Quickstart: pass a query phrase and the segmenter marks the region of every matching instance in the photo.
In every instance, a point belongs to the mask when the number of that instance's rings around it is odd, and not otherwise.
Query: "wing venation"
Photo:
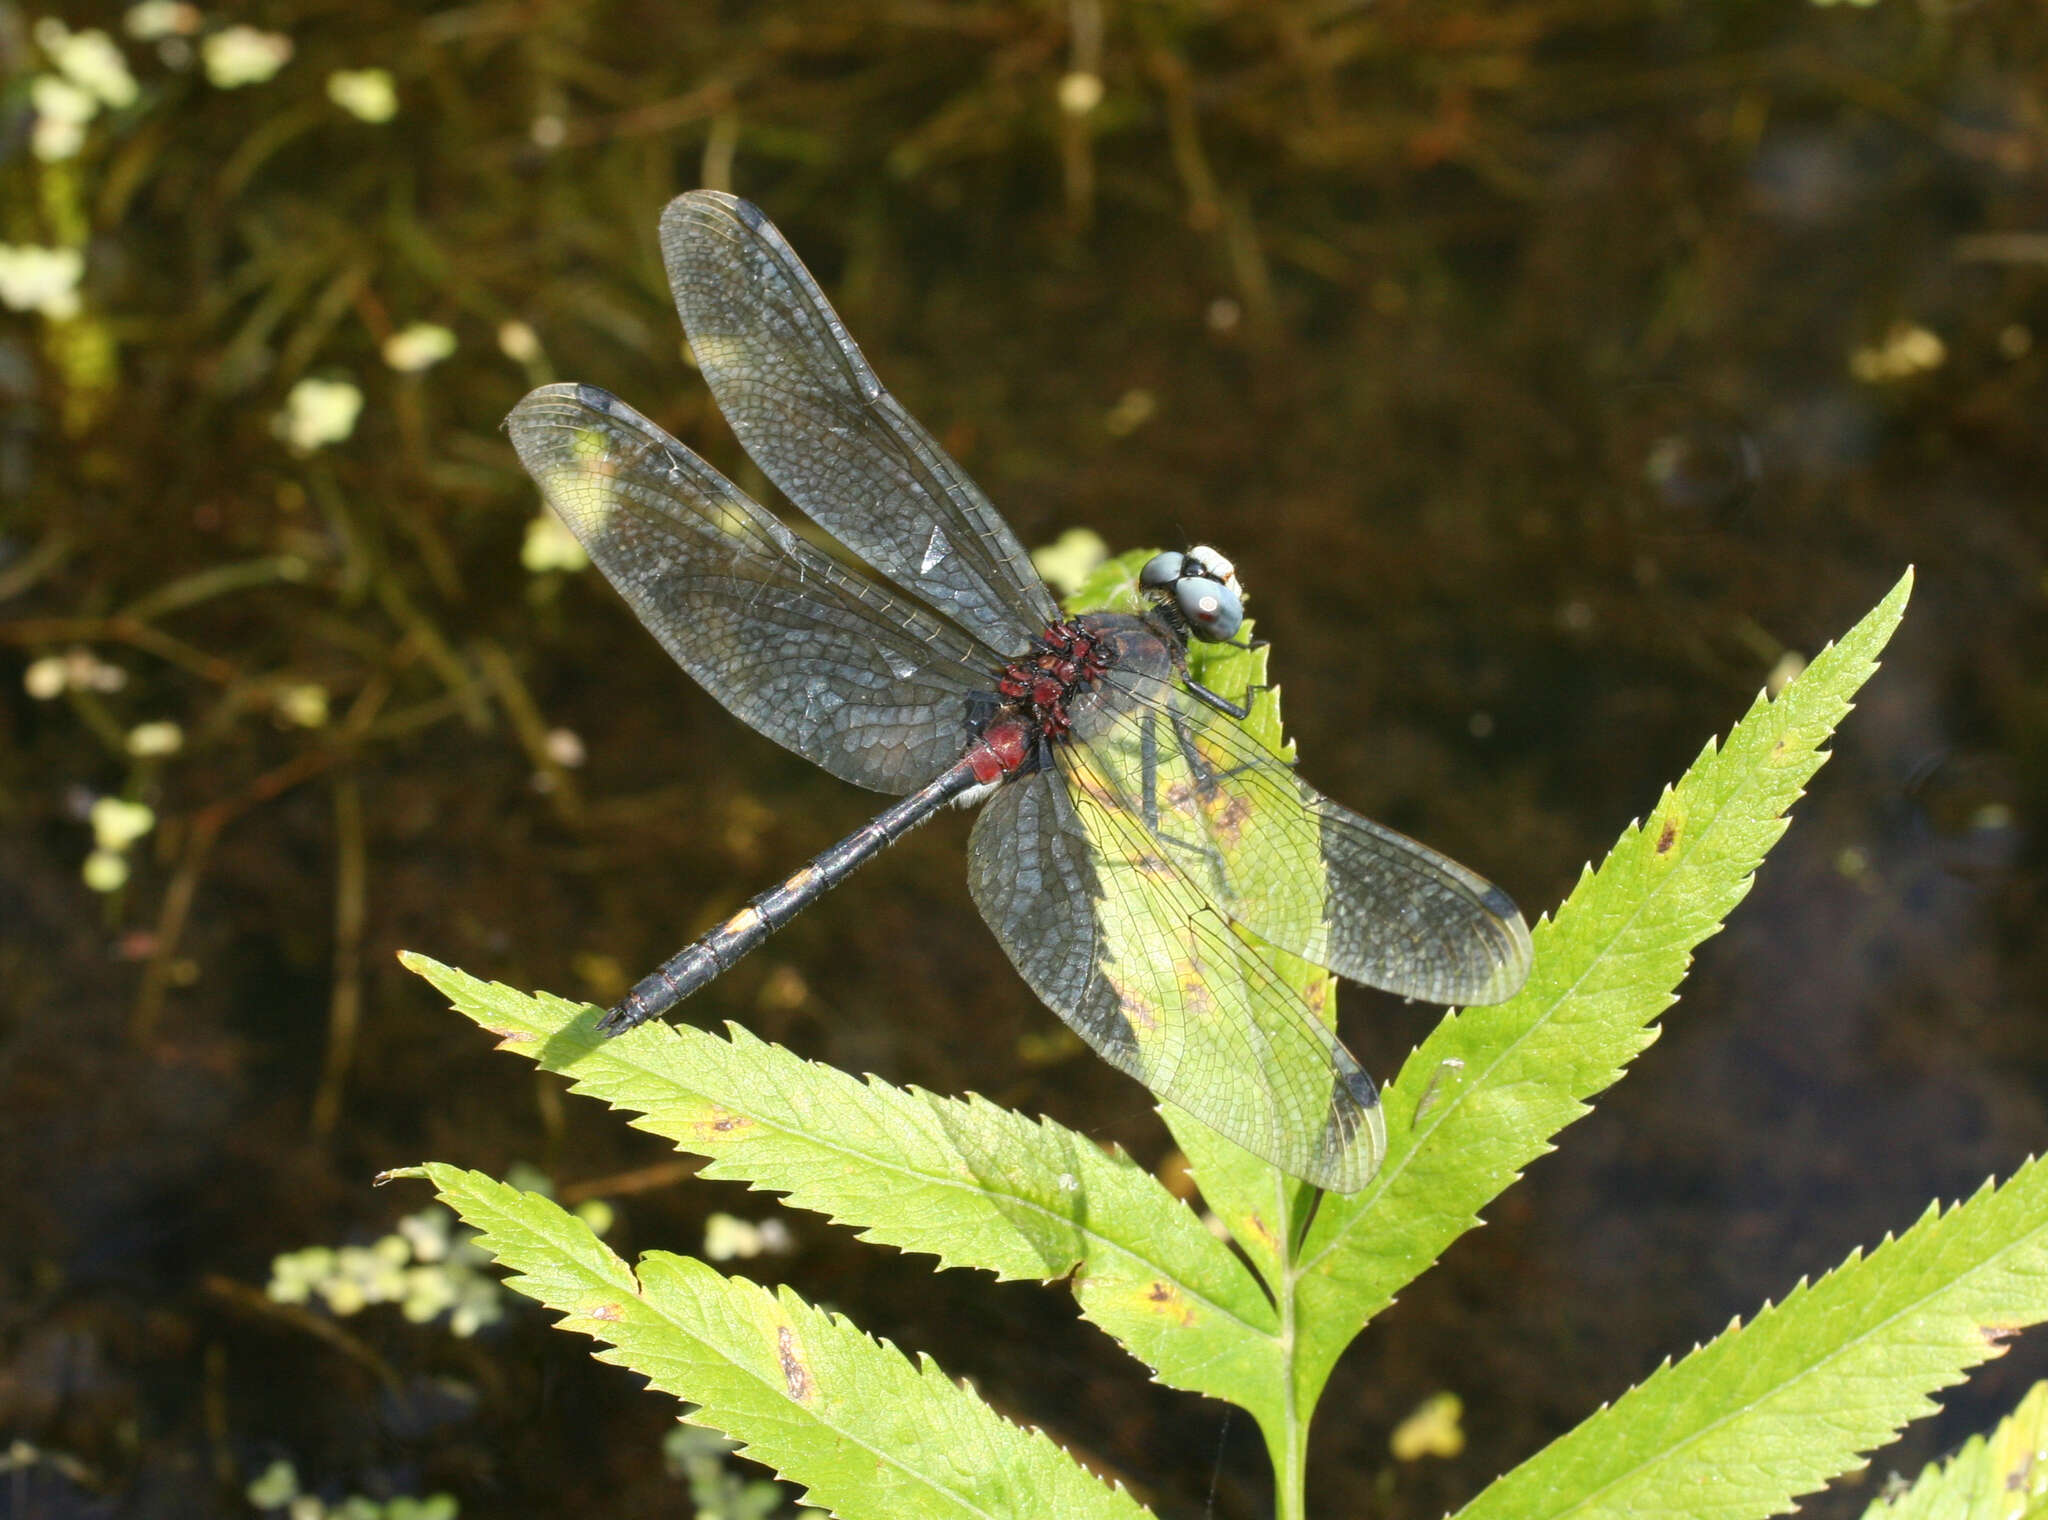
[[[981,651],[965,635],[886,588],[848,571],[753,502],[706,462],[631,407],[595,387],[565,384],[542,387],[523,399],[506,420],[513,444],[551,506],[661,644],[705,689],[751,727],[850,782],[896,795],[913,791],[959,759],[969,743],[966,697],[989,684],[977,666]]]

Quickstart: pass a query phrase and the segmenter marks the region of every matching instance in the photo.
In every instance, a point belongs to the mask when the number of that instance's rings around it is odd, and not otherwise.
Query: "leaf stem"
[[[1276,1215],[1284,1222],[1276,1246],[1274,1291],[1280,1316],[1279,1339],[1284,1382],[1281,1417],[1277,1428],[1266,1431],[1274,1476],[1276,1520],[1307,1520],[1305,1499],[1308,1431],[1314,1406],[1304,1407],[1296,1364],[1298,1348],[1298,1286],[1301,1273],[1296,1259],[1300,1240],[1294,1206],[1304,1191],[1277,1170],[1271,1172],[1276,1195]]]

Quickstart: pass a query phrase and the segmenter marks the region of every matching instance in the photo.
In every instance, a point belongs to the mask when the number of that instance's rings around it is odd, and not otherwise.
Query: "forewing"
[[[886,589],[848,571],[799,538],[678,441],[629,406],[595,387],[558,383],[524,397],[506,421],[514,447],[550,504],[655,637],[710,694],[757,731],[855,784],[898,795],[916,789],[957,761],[967,746],[966,696],[989,683],[966,636]]]
[[[1135,1077],[1156,1095],[1285,1171],[1337,1192],[1356,1192],[1376,1171],[1386,1146],[1374,1085],[1262,948],[1248,941],[1166,860],[1138,819],[1111,796],[1107,781],[1082,761],[1078,776],[1041,772],[999,788],[978,817],[970,846],[970,888],[979,909],[1032,990],[1111,1064]]]
[[[1503,1001],[1520,989],[1532,957],[1528,929],[1511,899],[1498,887],[1422,844],[1361,817],[1322,796],[1247,734],[1237,720],[1206,705],[1177,684],[1137,672],[1113,671],[1108,678],[1127,710],[1117,725],[1135,735],[1151,725],[1151,751],[1132,738],[1094,744],[1120,795],[1132,799],[1161,852],[1180,862],[1220,911],[1261,939],[1358,982],[1408,997],[1444,1004],[1473,1005]]]
[[[696,359],[724,415],[752,459],[789,499],[875,569],[966,627],[995,654],[1011,658],[1057,617],[1056,607],[1013,533],[968,476],[880,384],[825,297],[776,228],[751,204],[718,191],[698,190],[673,199],[661,219],[661,242],[672,291]]]

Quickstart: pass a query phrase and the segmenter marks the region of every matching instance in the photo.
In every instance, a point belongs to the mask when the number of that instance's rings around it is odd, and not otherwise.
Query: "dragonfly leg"
[[[1270,687],[1268,683],[1247,687],[1245,703],[1235,703],[1188,677],[1184,682],[1184,689],[1191,695],[1214,709],[1240,721],[1249,718],[1251,707],[1250,698]]]
[[[1160,835],[1160,817],[1158,803],[1158,752],[1156,715],[1147,712],[1142,719],[1140,745],[1141,811],[1145,828],[1156,836]]]
[[[1250,763],[1220,771],[1211,767],[1201,754],[1193,736],[1182,716],[1176,711],[1172,716],[1177,740],[1184,762],[1188,765],[1197,785],[1205,796],[1214,791],[1220,782],[1253,769]]]
[[[1147,712],[1142,721],[1140,744],[1140,804],[1146,830],[1163,845],[1170,845],[1197,858],[1210,868],[1217,891],[1230,895],[1228,873],[1222,853],[1206,835],[1193,839],[1180,838],[1166,829],[1160,801],[1159,772],[1158,714]],[[1178,714],[1172,716],[1181,757],[1188,764],[1196,794],[1207,795],[1215,786],[1214,775],[1201,759]],[[1185,815],[1185,809],[1177,804],[1171,811]]]

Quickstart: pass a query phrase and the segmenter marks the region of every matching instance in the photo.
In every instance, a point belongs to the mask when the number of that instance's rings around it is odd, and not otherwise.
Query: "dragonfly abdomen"
[[[908,796],[765,891],[644,978],[600,1021],[600,1031],[615,1035],[661,1015],[715,979],[857,869],[962,794],[1015,772],[1028,752],[1029,733],[1020,722],[1008,718],[991,725],[964,757],[928,785]]]

